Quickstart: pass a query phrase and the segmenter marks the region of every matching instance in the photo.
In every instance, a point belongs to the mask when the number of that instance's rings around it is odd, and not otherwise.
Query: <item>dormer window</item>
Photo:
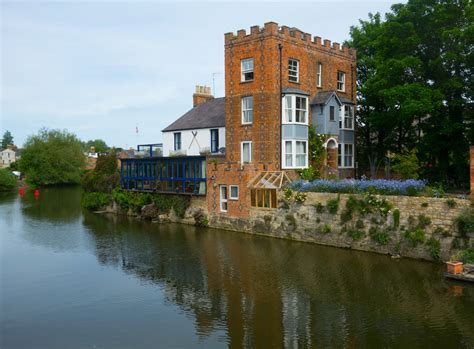
[[[345,74],[346,73],[339,71],[337,73],[337,90],[341,92],[345,92]]]
[[[299,81],[299,64],[298,60],[290,58],[288,62],[288,69],[289,77],[289,81],[292,82],[298,83]]]
[[[254,62],[253,58],[251,58],[247,59],[241,60],[241,81],[243,82],[252,81],[254,78]]]
[[[308,120],[307,116],[308,112],[308,98],[304,96],[294,95],[285,95],[283,101],[283,123],[287,124],[292,123],[304,124],[308,125]]]

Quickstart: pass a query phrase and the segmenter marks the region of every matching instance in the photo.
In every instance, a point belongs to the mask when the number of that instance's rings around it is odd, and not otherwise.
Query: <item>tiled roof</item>
[[[297,94],[306,95],[310,95],[309,93],[299,89],[291,87],[281,90],[285,94]]]
[[[319,105],[326,104],[333,95],[335,95],[339,101],[340,102],[344,104],[355,104],[354,102],[349,99],[345,97],[340,96],[335,92],[337,91],[321,91],[316,95],[310,103],[312,105]]]
[[[203,103],[193,108],[179,118],[166,128],[161,131],[166,132],[183,130],[222,127],[225,127],[225,97],[216,98]]]

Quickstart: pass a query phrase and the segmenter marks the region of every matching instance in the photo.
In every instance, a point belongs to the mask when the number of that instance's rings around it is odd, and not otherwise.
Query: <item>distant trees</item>
[[[1,148],[3,149],[7,148],[8,145],[12,145],[13,143],[13,137],[10,131],[7,130],[3,135],[1,143]]]
[[[107,155],[101,156],[98,157],[95,168],[83,176],[81,183],[85,192],[97,192],[110,193],[120,184],[120,176],[119,176],[117,160],[115,152],[112,152]]]
[[[473,86],[472,71],[474,64],[474,4],[468,0],[410,0],[405,4],[395,4],[383,21],[380,14],[370,15],[369,20],[351,28],[351,39],[348,44],[357,49],[358,127],[358,159],[361,170],[383,166],[388,152],[409,156],[415,149],[423,177],[435,181],[451,182],[457,185],[468,182],[468,145],[474,142]]]
[[[84,151],[88,152],[92,146],[93,147],[95,148],[95,152],[102,153],[106,152],[110,149],[109,148],[105,141],[101,139],[96,139],[94,140],[89,140],[88,142],[84,143]]]
[[[79,183],[85,160],[82,149],[81,143],[75,135],[66,131],[42,129],[37,134],[29,137],[26,142],[19,162],[20,170],[25,173],[28,181],[35,184],[40,185],[69,184]]]

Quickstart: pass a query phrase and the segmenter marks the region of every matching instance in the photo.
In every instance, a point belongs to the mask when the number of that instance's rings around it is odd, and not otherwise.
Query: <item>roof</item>
[[[340,104],[355,104],[353,101],[345,97],[341,96],[340,96],[335,92],[337,91],[321,91],[316,95],[310,103],[312,105],[322,105],[327,104],[328,101],[335,95],[336,98]]]
[[[296,88],[290,87],[283,89],[282,92],[284,94],[296,94],[307,95],[309,96],[310,94],[302,90]]]
[[[215,98],[194,107],[166,128],[161,131],[166,132],[183,130],[209,128],[225,127],[225,96],[220,98]]]
[[[248,188],[255,189],[278,189],[282,187],[282,185],[292,181],[284,171],[262,171],[255,176],[248,184]]]

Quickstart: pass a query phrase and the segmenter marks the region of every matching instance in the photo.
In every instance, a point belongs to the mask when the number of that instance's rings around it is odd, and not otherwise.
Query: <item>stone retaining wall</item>
[[[446,260],[460,248],[466,248],[474,245],[474,232],[469,233],[466,238],[460,238],[455,221],[458,216],[470,207],[470,200],[420,197],[388,196],[374,196],[379,200],[386,199],[392,207],[386,216],[379,214],[376,209],[373,213],[363,214],[354,211],[349,220],[346,215],[344,223],[342,217],[350,194],[314,193],[307,193],[307,199],[302,203],[296,203],[294,199],[286,200],[280,193],[280,209],[260,209],[252,208],[249,219],[227,217],[224,213],[209,216],[209,226],[224,229],[320,244],[429,260],[433,260],[433,250],[439,242],[439,254],[441,259]],[[327,207],[328,201],[340,198],[337,213],[329,213]],[[419,227],[418,234],[423,235],[423,239],[416,244],[407,236],[407,232],[415,231]],[[400,213],[398,224],[393,214],[397,209]],[[363,196],[355,196],[359,200],[363,200]]]

